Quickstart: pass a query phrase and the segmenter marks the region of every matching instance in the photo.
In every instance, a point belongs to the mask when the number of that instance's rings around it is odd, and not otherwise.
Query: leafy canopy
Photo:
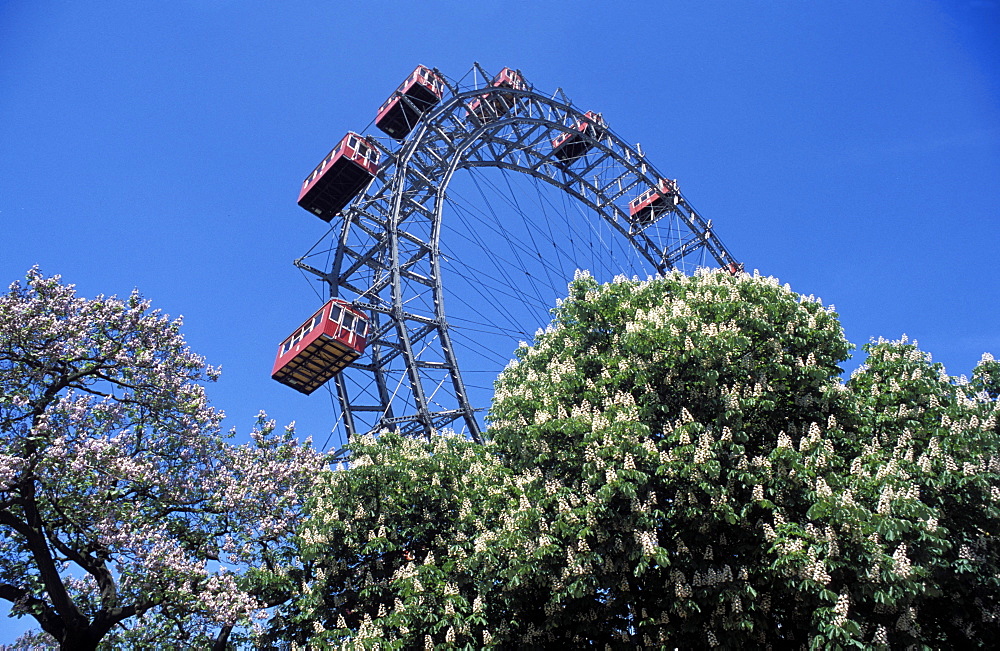
[[[272,620],[273,639],[362,648],[625,645],[735,648],[800,645],[816,648],[989,645],[997,636],[1000,459],[997,455],[997,398],[1000,364],[985,355],[971,381],[950,377],[912,342],[879,340],[864,347],[869,359],[846,384],[839,376],[850,349],[833,311],[770,278],[709,272],[602,284],[580,273],[549,328],[525,346],[497,381],[488,442],[481,446],[444,434],[422,443],[390,434],[353,441],[350,466],[323,475],[300,539],[300,566],[281,580],[299,582],[302,593]]]

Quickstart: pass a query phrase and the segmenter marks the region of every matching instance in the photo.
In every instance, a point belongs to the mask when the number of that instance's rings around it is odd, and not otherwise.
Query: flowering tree
[[[518,484],[525,478],[501,463],[490,444],[480,445],[453,435],[435,435],[430,442],[387,433],[380,437],[364,436],[353,441],[350,468],[325,473],[317,482],[311,517],[302,531],[296,571],[276,577],[280,583],[303,587],[299,598],[286,605],[271,623],[269,640],[279,647],[283,641],[327,649],[344,644],[358,648],[418,648],[430,641],[449,648],[489,646],[498,613],[490,599],[499,595],[494,568],[483,564],[491,549],[487,533],[496,529],[523,493]]]
[[[250,590],[255,568],[266,568],[294,525],[304,487],[324,459],[261,417],[250,445],[234,447],[219,432],[221,414],[210,407],[200,382],[217,378],[218,372],[188,350],[180,333],[180,321],[168,321],[135,293],[126,300],[77,298],[73,289],[32,269],[23,284],[15,282],[0,301],[0,598],[11,601],[13,615],[31,615],[64,649],[93,648],[109,634],[121,644],[224,644],[235,626],[247,627],[266,605],[268,596]]]
[[[868,361],[848,383],[858,400],[861,423],[857,436],[865,445],[851,461],[849,491],[828,501],[829,517],[849,521],[851,513],[863,508],[865,524],[854,536],[866,535],[880,553],[874,556],[866,574],[872,585],[858,597],[857,610],[876,627],[879,641],[891,638],[923,643],[933,648],[993,646],[1000,632],[1000,441],[998,431],[997,381],[1000,377],[1000,364],[986,353],[974,370],[973,380],[949,377],[943,367],[904,338],[895,342],[880,340],[866,346]]]
[[[517,351],[517,358],[498,379],[486,446],[440,436],[423,443],[386,436],[355,441],[351,466],[323,477],[302,536],[302,596],[281,616],[280,634],[305,642],[389,647],[638,645],[695,648],[941,646],[985,645],[998,636],[1000,488],[996,399],[1000,366],[986,355],[970,381],[952,378],[907,340],[870,344],[867,363],[846,384],[839,376],[850,349],[833,310],[768,278],[708,273],[599,284],[584,273],[575,280],[548,330]]]

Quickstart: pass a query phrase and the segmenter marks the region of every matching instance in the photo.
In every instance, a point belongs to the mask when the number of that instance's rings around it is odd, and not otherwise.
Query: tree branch
[[[44,631],[58,639],[62,639],[65,629],[62,620],[52,608],[49,603],[42,599],[33,596],[26,590],[20,587],[8,584],[0,584],[0,598],[20,606],[37,621]]]

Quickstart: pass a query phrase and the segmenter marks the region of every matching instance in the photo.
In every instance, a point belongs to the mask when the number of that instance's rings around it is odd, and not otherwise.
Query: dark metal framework
[[[377,178],[343,211],[330,261],[317,263],[324,252],[319,244],[294,264],[329,284],[331,296],[354,297],[353,304],[371,315],[372,329],[366,354],[335,380],[347,437],[375,430],[395,429],[407,435],[425,435],[445,427],[464,428],[473,439],[481,440],[476,414],[484,405],[472,405],[456,356],[445,308],[446,289],[442,277],[441,223],[449,185],[457,169],[491,167],[528,175],[557,188],[603,220],[634,247],[656,272],[667,273],[698,252],[729,269],[741,268],[706,222],[681,195],[676,208],[649,222],[635,223],[629,220],[628,202],[663,178],[638,148],[630,145],[608,128],[581,133],[591,146],[569,165],[555,157],[551,142],[562,133],[575,131],[584,114],[559,91],[551,96],[532,89],[490,88],[490,76],[476,64],[470,74],[471,83],[446,80],[448,88],[442,101],[427,112],[403,142],[373,140],[383,153]],[[497,115],[474,116],[467,109],[468,102],[494,94],[500,96],[483,104],[511,108]],[[371,388],[366,397],[351,394],[350,374]]]

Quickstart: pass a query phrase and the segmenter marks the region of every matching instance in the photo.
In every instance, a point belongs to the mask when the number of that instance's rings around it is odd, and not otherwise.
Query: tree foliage
[[[1000,365],[986,354],[970,380],[950,377],[912,342],[879,340],[865,347],[869,360],[845,384],[840,367],[850,351],[834,311],[767,278],[707,273],[599,284],[583,273],[574,281],[551,326],[518,354],[498,380],[487,444],[478,446],[453,436],[437,435],[423,443],[388,434],[354,441],[349,466],[323,475],[300,540],[300,566],[276,578],[301,587],[301,595],[273,620],[272,634],[302,643],[368,648],[528,646],[803,647],[815,648],[987,646],[998,636],[999,500],[997,405]]]
[[[186,348],[178,321],[167,321],[136,293],[125,300],[101,297],[91,300],[76,297],[73,289],[32,269],[23,285],[15,282],[0,300],[0,597],[12,602],[12,615],[30,615],[64,648],[93,648],[101,640],[112,646],[209,645],[213,639],[223,643],[234,626],[250,626],[268,604],[266,595],[249,590],[253,574],[273,562],[274,553],[284,546],[297,518],[303,490],[324,458],[292,438],[292,431],[279,432],[261,415],[251,445],[231,446],[219,431],[222,414],[209,406],[202,384],[219,374]]]

